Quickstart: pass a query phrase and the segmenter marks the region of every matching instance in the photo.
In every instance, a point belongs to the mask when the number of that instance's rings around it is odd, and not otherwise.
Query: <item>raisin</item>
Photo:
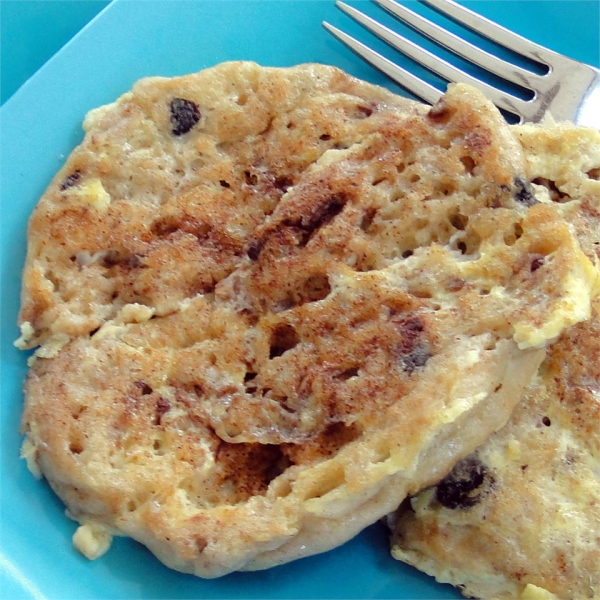
[[[403,345],[407,351],[415,347],[418,339],[420,335],[425,329],[424,323],[418,315],[408,313],[393,317],[394,324],[400,329],[403,339]]]
[[[171,405],[168,399],[161,396],[156,401],[155,413],[155,417],[154,424],[157,425],[161,425],[162,416],[166,413],[171,409]]]
[[[76,185],[79,181],[81,177],[81,173],[78,169],[64,179],[60,185],[60,190],[63,191],[67,189]]]
[[[416,369],[425,365],[431,356],[431,353],[423,346],[419,345],[409,352],[401,357],[401,361],[404,371],[410,374]]]
[[[173,135],[178,136],[182,135],[188,132],[199,122],[201,115],[197,105],[193,102],[182,98],[174,98],[170,104],[170,120],[173,127],[172,130]]]
[[[262,250],[264,246],[264,240],[253,240],[250,244],[247,250],[247,255],[251,260],[256,261],[259,257]]]
[[[451,509],[465,509],[475,506],[481,499],[484,493],[494,484],[494,480],[483,463],[475,457],[468,457],[458,463],[448,475],[436,486],[436,500],[445,507]]]
[[[538,203],[538,201],[530,190],[530,186],[527,182],[520,178],[515,178],[514,183],[515,190],[514,193],[514,197],[516,201],[525,206],[530,207]]]
[[[395,351],[398,358],[398,362],[402,365],[403,370],[410,374],[416,369],[425,365],[431,356],[426,343],[422,338],[425,327],[423,321],[416,315],[408,314],[404,314],[399,316],[393,316],[392,321],[399,331],[402,340],[396,344]]]
[[[537,257],[532,260],[530,267],[531,272],[534,272],[540,268],[544,263],[544,258],[540,257]]]

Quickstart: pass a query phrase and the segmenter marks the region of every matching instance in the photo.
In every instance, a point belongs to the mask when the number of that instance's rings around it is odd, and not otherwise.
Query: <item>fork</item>
[[[539,122],[548,111],[557,121],[568,120],[580,125],[600,129],[600,70],[569,58],[528,40],[450,0],[420,0],[425,4],[456,22],[493,42],[546,67],[547,73],[539,74],[506,61],[468,42],[393,0],[372,0],[396,18],[467,61],[507,81],[529,90],[534,95],[529,99],[523,99],[489,84],[465,72],[386,27],[367,15],[341,1],[336,2],[337,7],[368,30],[421,65],[450,82],[462,81],[478,88],[499,108],[515,116],[519,122]],[[324,21],[323,26],[366,61],[427,103],[433,104],[443,95],[440,90],[394,63],[336,27]]]

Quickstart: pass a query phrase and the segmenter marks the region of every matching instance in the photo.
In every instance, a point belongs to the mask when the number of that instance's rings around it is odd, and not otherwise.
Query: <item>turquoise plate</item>
[[[253,60],[265,65],[284,66],[310,61],[334,64],[362,78],[400,90],[364,64],[320,27],[324,19],[368,40],[372,39],[333,7],[333,1],[150,1],[117,0],[111,4],[9,99],[1,110],[1,323],[1,380],[0,597],[10,600],[24,599],[293,598],[459,598],[457,591],[389,558],[386,528],[377,523],[340,549],[263,572],[234,574],[217,580],[202,580],[165,569],[147,550],[130,540],[116,539],[110,553],[91,563],[73,550],[70,540],[75,524],[65,517],[63,507],[44,481],[35,481],[19,458],[20,439],[18,432],[22,399],[21,386],[26,373],[26,355],[14,349],[21,271],[25,255],[26,221],[42,192],[69,152],[82,139],[81,122],[87,110],[113,100],[142,76],[186,74],[231,59]],[[542,44],[592,64],[599,65],[599,0],[542,1],[486,1],[469,4],[477,11]],[[380,16],[379,9],[363,1],[364,10]]]

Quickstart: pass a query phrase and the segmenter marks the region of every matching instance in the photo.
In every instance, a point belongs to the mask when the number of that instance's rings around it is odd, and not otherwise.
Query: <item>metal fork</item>
[[[425,4],[458,23],[498,44],[547,67],[547,73],[540,75],[499,58],[462,39],[393,0],[372,0],[377,4],[414,29],[464,59],[508,81],[530,90],[534,95],[529,99],[523,99],[501,90],[461,70],[379,23],[375,19],[340,1],[335,4],[349,16],[394,48],[449,82],[461,81],[479,88],[498,107],[516,116],[520,122],[539,122],[547,111],[557,120],[568,120],[580,125],[592,127],[600,130],[600,71],[596,68],[571,59],[530,41],[450,0],[420,0]],[[440,90],[399,66],[329,23],[323,22],[324,27],[366,61],[417,96],[429,103],[434,104],[442,94]]]

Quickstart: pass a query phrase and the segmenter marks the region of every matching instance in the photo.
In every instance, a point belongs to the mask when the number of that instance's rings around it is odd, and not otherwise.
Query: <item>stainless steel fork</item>
[[[547,73],[541,75],[501,59],[479,48],[393,0],[372,0],[377,4],[414,29],[464,59],[506,80],[533,92],[531,99],[523,99],[493,86],[463,71],[412,42],[358,10],[340,1],[335,4],[349,16],[394,48],[449,82],[461,81],[481,89],[495,105],[513,114],[522,122],[539,122],[547,111],[557,120],[568,120],[581,125],[600,129],[600,71],[596,68],[571,59],[530,41],[450,0],[420,0],[458,23],[498,44],[547,67]],[[442,95],[441,91],[332,25],[324,22],[324,27],[363,59],[420,98],[432,105]]]

